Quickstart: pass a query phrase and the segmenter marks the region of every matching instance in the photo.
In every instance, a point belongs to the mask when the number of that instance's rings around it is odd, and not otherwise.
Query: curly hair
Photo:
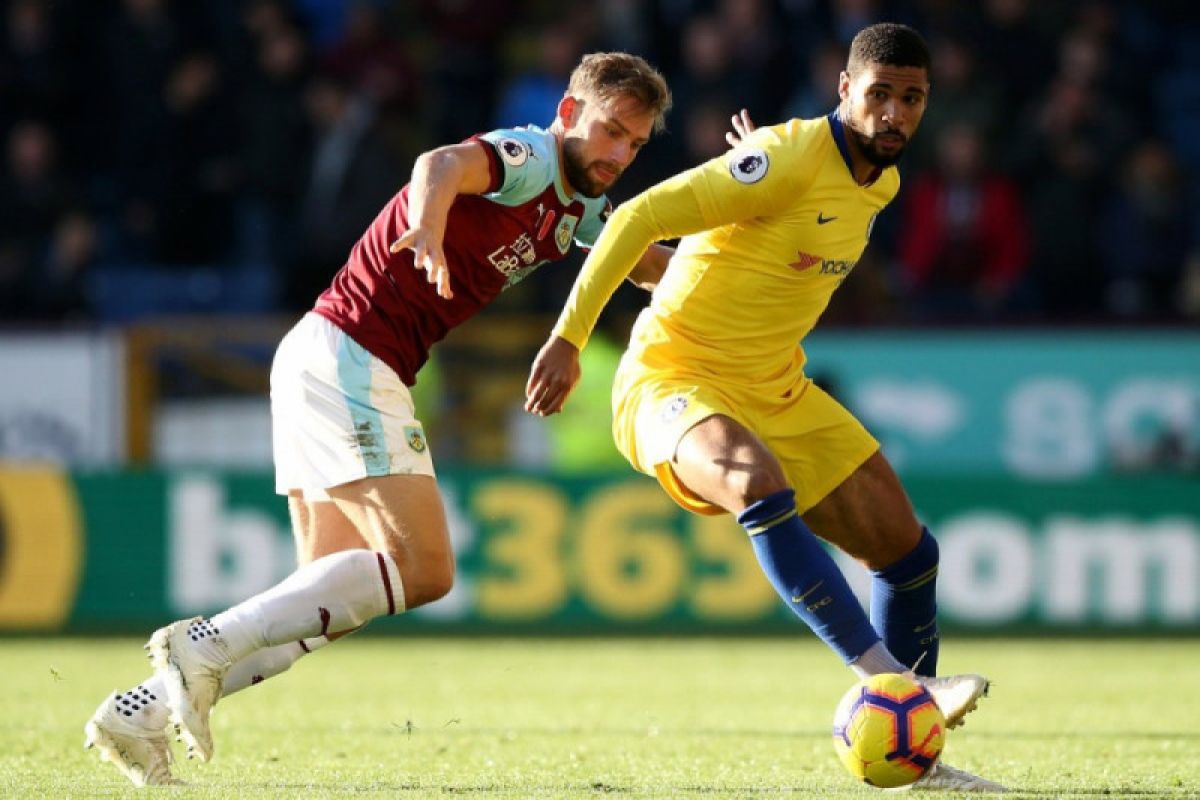
[[[851,44],[846,70],[851,76],[866,65],[886,65],[896,67],[919,67],[929,71],[931,64],[930,51],[923,37],[914,29],[906,25],[894,23],[879,23],[865,28],[858,32]]]

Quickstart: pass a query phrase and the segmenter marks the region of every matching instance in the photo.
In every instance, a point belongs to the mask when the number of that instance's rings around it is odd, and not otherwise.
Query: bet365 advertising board
[[[540,473],[448,471],[441,475],[460,571],[456,589],[439,603],[377,627],[396,631],[420,629],[567,632],[799,630],[761,575],[742,530],[729,517],[701,518],[677,510],[652,480],[626,472],[567,480]],[[269,472],[98,472],[67,474],[48,470],[0,469],[0,630],[142,630],[174,618],[217,611],[271,585],[293,569],[294,559],[284,500],[274,495]],[[1194,477],[1160,476],[1092,478],[1057,484],[1000,477],[907,478],[910,494],[941,543],[940,601],[944,623],[962,630],[1063,630],[1200,632],[1200,485]],[[855,564],[842,562],[864,598],[866,575]]]

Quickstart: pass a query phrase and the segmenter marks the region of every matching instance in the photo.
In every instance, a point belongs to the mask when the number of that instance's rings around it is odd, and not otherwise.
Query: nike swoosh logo
[[[803,603],[805,599],[819,588],[823,583],[823,579],[816,584],[803,594],[799,596],[792,596],[792,603]]]
[[[932,627],[936,624],[936,619],[926,624],[919,626],[913,628],[913,632],[920,633]]]
[[[819,212],[817,222],[818,225],[823,225],[838,219],[838,216],[824,217],[822,212]]]

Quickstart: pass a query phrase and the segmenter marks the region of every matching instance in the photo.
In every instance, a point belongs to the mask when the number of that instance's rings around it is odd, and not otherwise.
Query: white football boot
[[[166,702],[170,710],[171,720],[176,726],[182,741],[188,746],[188,758],[195,757],[202,762],[210,761],[214,748],[209,723],[210,711],[222,694],[224,676],[230,665],[227,660],[217,660],[195,642],[216,637],[209,621],[198,617],[176,622],[156,631],[146,645],[153,668],[164,681],[167,691]]]
[[[986,677],[975,674],[966,674],[937,677],[910,674],[909,676],[921,684],[930,692],[946,719],[947,728],[951,729],[961,725],[966,714],[974,710],[980,698],[986,696],[991,682]]]
[[[945,764],[938,759],[926,774],[913,783],[906,786],[894,788],[887,791],[946,791],[992,793],[1008,792],[1007,788],[1002,785]]]
[[[152,785],[173,785],[184,783],[171,775],[170,765],[173,761],[165,728],[156,731],[148,729],[122,716],[132,716],[132,712],[118,708],[123,696],[117,692],[113,698],[106,698],[85,726],[85,749],[97,748],[102,760],[110,761],[137,787]]]

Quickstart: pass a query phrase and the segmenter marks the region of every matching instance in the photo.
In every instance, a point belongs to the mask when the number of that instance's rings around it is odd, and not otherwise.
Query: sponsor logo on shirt
[[[764,150],[760,149],[750,149],[748,150],[735,150],[730,154],[729,167],[732,178],[744,184],[752,184],[761,180],[767,173],[769,166],[769,160]]]
[[[845,260],[827,259],[811,254],[797,251],[797,260],[788,264],[794,270],[802,272],[819,265],[819,274],[844,277],[855,267],[856,261]]]
[[[488,255],[488,260],[498,271],[507,276],[515,272],[533,264],[537,259],[536,249],[530,233],[524,231],[511,243],[498,248]]]

